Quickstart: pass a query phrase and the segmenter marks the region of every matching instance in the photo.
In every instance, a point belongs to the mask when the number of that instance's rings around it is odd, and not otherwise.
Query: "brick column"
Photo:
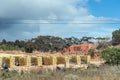
[[[10,67],[14,67],[15,65],[15,57],[14,56],[10,56]]]
[[[67,56],[65,56],[65,68],[69,68],[69,57]]]
[[[54,55],[52,58],[52,61],[53,69],[56,69],[57,63],[57,59]]]
[[[52,61],[53,65],[55,65],[57,64],[57,59],[54,55],[52,58],[53,62]]]
[[[87,58],[87,64],[91,63],[90,62],[91,57],[88,55]]]
[[[38,56],[37,58],[38,62],[38,66],[42,66],[42,56]]]
[[[0,67],[2,67],[2,57],[0,57]]]
[[[77,65],[81,65],[81,58],[78,54],[76,57],[77,63]]]
[[[31,66],[31,57],[30,56],[26,56],[26,66],[29,66],[27,67]]]

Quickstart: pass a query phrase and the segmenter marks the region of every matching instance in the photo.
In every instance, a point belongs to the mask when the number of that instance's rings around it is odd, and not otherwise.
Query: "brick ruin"
[[[81,44],[79,45],[73,45],[68,48],[64,48],[62,52],[60,53],[65,54],[80,54],[85,55],[83,54],[88,54],[89,50],[92,49],[97,49],[95,48],[99,45],[97,44]]]
[[[83,63],[80,63],[84,61],[85,63],[83,64],[89,64],[90,62],[90,56],[73,55],[71,55],[67,56],[69,55],[65,56],[67,55],[63,56],[64,55],[56,56],[52,55],[54,56],[33,56],[28,55],[26,56],[27,55],[23,56],[13,55],[15,56],[9,55],[11,56],[0,56],[0,65],[2,65],[3,61],[7,66],[7,67],[12,68],[16,67],[19,66],[17,67],[22,66],[26,67],[35,66],[39,66],[37,67],[43,66],[47,66],[51,65],[57,67],[57,65],[63,64],[65,68],[69,68],[71,63],[71,62],[75,64],[75,65],[79,65],[79,66]],[[16,62],[19,62],[19,65],[16,65]],[[1,67],[3,66],[0,66]]]

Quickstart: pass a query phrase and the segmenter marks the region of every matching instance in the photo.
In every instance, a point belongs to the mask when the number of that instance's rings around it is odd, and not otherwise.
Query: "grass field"
[[[27,72],[21,71],[23,72],[19,73],[16,71],[11,71],[7,72],[2,70],[0,70],[0,80],[120,80],[120,66],[113,66],[103,65],[99,67],[98,67],[94,65],[89,65],[88,69],[84,70],[79,68],[80,69],[70,69],[72,68],[66,69],[52,71],[50,70],[41,70],[41,69],[36,71],[36,70],[31,72]],[[5,54],[1,53],[0,56],[10,56],[15,54]],[[21,54],[23,53],[19,54],[22,56],[27,55],[25,54]],[[43,56],[49,55],[50,54],[47,54]],[[34,54],[30,54],[31,56]],[[56,56],[58,55],[60,54],[56,54]],[[60,60],[62,60],[61,58],[60,56]],[[73,60],[71,61],[74,61],[74,57]],[[60,63],[62,62],[57,62]],[[18,53],[17,55],[19,55]],[[40,55],[42,55],[41,53]]]
[[[66,69],[53,71],[47,70],[48,71],[42,70],[34,72],[33,70],[33,72],[25,73],[23,72],[19,73],[16,71],[12,71],[6,72],[1,70],[0,73],[0,80],[120,80],[120,70],[119,68],[120,66],[113,66],[103,65],[99,67],[99,68],[93,65],[90,65],[88,69],[84,70],[80,69]]]

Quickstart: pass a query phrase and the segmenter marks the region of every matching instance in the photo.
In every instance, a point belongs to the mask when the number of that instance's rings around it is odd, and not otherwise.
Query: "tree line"
[[[108,46],[113,44],[114,45],[120,44],[120,29],[118,30],[113,31],[112,35],[112,39],[111,41],[109,37],[99,37],[95,38],[93,37],[89,37],[85,36],[80,39],[75,37],[64,38],[53,36],[38,36],[38,37],[27,40],[22,40],[8,41],[4,39],[0,42],[0,49],[5,50],[21,50],[26,52],[31,53],[34,51],[49,52],[57,52],[63,50],[63,48],[67,48],[72,45],[75,45],[85,43],[95,43],[94,40],[96,40],[96,41],[99,45],[98,44],[98,49],[103,49],[107,47]]]

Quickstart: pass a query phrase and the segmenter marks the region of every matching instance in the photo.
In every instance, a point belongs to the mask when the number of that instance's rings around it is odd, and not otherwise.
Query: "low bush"
[[[26,50],[23,48],[19,48],[14,46],[10,46],[4,45],[5,46],[0,46],[0,50],[5,50],[3,51],[11,50],[9,51],[19,50],[24,52]]]
[[[107,48],[103,50],[101,54],[101,58],[103,58],[106,62],[108,64],[115,65],[119,65],[120,63],[120,49],[116,48]]]

